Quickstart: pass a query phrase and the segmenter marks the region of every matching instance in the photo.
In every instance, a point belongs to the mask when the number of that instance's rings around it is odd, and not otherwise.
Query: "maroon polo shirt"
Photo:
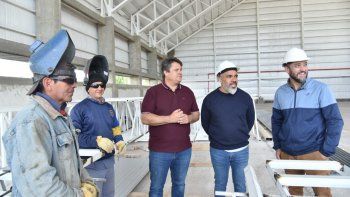
[[[166,116],[170,115],[173,111],[177,109],[181,109],[185,114],[189,115],[193,112],[199,111],[193,92],[187,87],[179,84],[177,88],[174,93],[165,83],[161,83],[152,87],[148,89],[146,94],[143,100],[142,104],[141,113],[147,113],[147,112],[162,116]],[[164,152],[179,152],[191,147],[191,144],[189,136],[190,132],[190,124],[184,124],[172,123],[158,126],[149,126],[149,131],[150,135],[149,142],[149,149],[153,151]]]

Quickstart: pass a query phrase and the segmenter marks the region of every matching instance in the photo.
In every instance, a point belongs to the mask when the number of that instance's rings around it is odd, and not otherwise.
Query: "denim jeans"
[[[86,168],[90,176],[94,178],[105,179],[107,179],[104,181],[100,180],[95,182],[100,191],[100,196],[105,197],[114,197],[115,195],[115,172],[114,165],[115,163],[114,158],[113,156],[102,160],[99,160],[94,162],[88,166]]]
[[[150,151],[149,156],[149,162],[150,175],[151,183],[149,197],[163,197],[163,189],[166,179],[169,168],[171,172],[172,188],[172,197],[183,197],[185,189],[185,181],[190,162],[192,149],[190,148],[180,152],[169,153],[167,152],[162,152]]]
[[[235,192],[246,192],[246,185],[244,172],[244,168],[248,165],[249,151],[248,147],[240,151],[236,152],[228,152],[224,150],[221,150],[210,147],[210,152],[212,164],[214,169],[215,177],[215,191],[226,191],[226,188],[228,179],[228,175],[230,166],[231,166],[233,183]]]

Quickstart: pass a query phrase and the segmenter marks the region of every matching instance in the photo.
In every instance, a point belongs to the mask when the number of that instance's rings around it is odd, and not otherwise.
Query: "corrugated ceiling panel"
[[[129,68],[130,65],[129,60],[129,48],[127,39],[126,39],[121,36],[117,34],[115,36],[115,65],[121,67],[125,68]]]
[[[97,24],[92,22],[87,18],[76,12],[66,7],[62,7],[61,16],[62,29],[67,29],[75,45],[76,49],[76,56],[88,59],[92,58],[94,55],[98,54],[98,39]]]
[[[0,1],[0,9],[1,7],[0,16],[1,20],[0,21],[0,38],[12,41],[29,45],[35,40],[36,31],[35,26],[35,21],[36,23],[35,16],[35,1],[33,0],[22,1],[18,0],[8,1]]]

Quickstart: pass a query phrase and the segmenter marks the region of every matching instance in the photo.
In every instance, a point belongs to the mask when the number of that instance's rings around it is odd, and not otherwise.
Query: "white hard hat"
[[[222,71],[229,69],[233,69],[238,70],[237,66],[231,62],[226,60],[224,61],[217,67],[216,71],[215,75],[216,73],[216,77],[217,76],[222,73]]]
[[[291,48],[285,55],[285,56],[283,60],[283,65],[289,63],[289,62],[306,61],[310,59],[311,58],[308,58],[304,50],[297,48]]]

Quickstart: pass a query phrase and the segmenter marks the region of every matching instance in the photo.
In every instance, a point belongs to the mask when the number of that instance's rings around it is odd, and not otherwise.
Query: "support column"
[[[141,44],[140,37],[136,36],[135,35],[133,41],[129,42],[129,57],[130,69],[134,71],[141,72]]]
[[[142,83],[141,72],[141,42],[140,37],[136,36],[135,35],[133,41],[130,41],[129,44],[129,57],[130,69],[133,71],[135,71],[140,74],[138,76],[138,81],[137,85],[139,90],[140,96],[143,95]]]
[[[167,56],[168,58],[175,57],[175,50],[171,50],[173,51],[168,52]]]
[[[98,52],[100,55],[104,55],[106,57],[109,64],[110,75],[110,79],[112,83],[112,97],[117,97],[118,93],[115,81],[116,72],[117,72],[115,64],[115,42],[114,25],[114,21],[113,17],[105,17],[106,21],[105,25],[99,25],[98,28]]]
[[[61,29],[61,0],[36,0],[36,37],[44,42],[46,42]]]
[[[114,69],[115,61],[115,47],[114,24],[113,20],[115,20],[111,17],[106,17],[106,24],[104,25],[99,25],[98,28],[98,50],[99,54],[104,55],[107,59],[110,66],[110,69]]]
[[[157,52],[155,48],[152,48],[152,51],[148,52],[147,57],[148,55],[148,60],[147,64],[148,66],[148,73],[154,76],[155,77],[157,77]]]

